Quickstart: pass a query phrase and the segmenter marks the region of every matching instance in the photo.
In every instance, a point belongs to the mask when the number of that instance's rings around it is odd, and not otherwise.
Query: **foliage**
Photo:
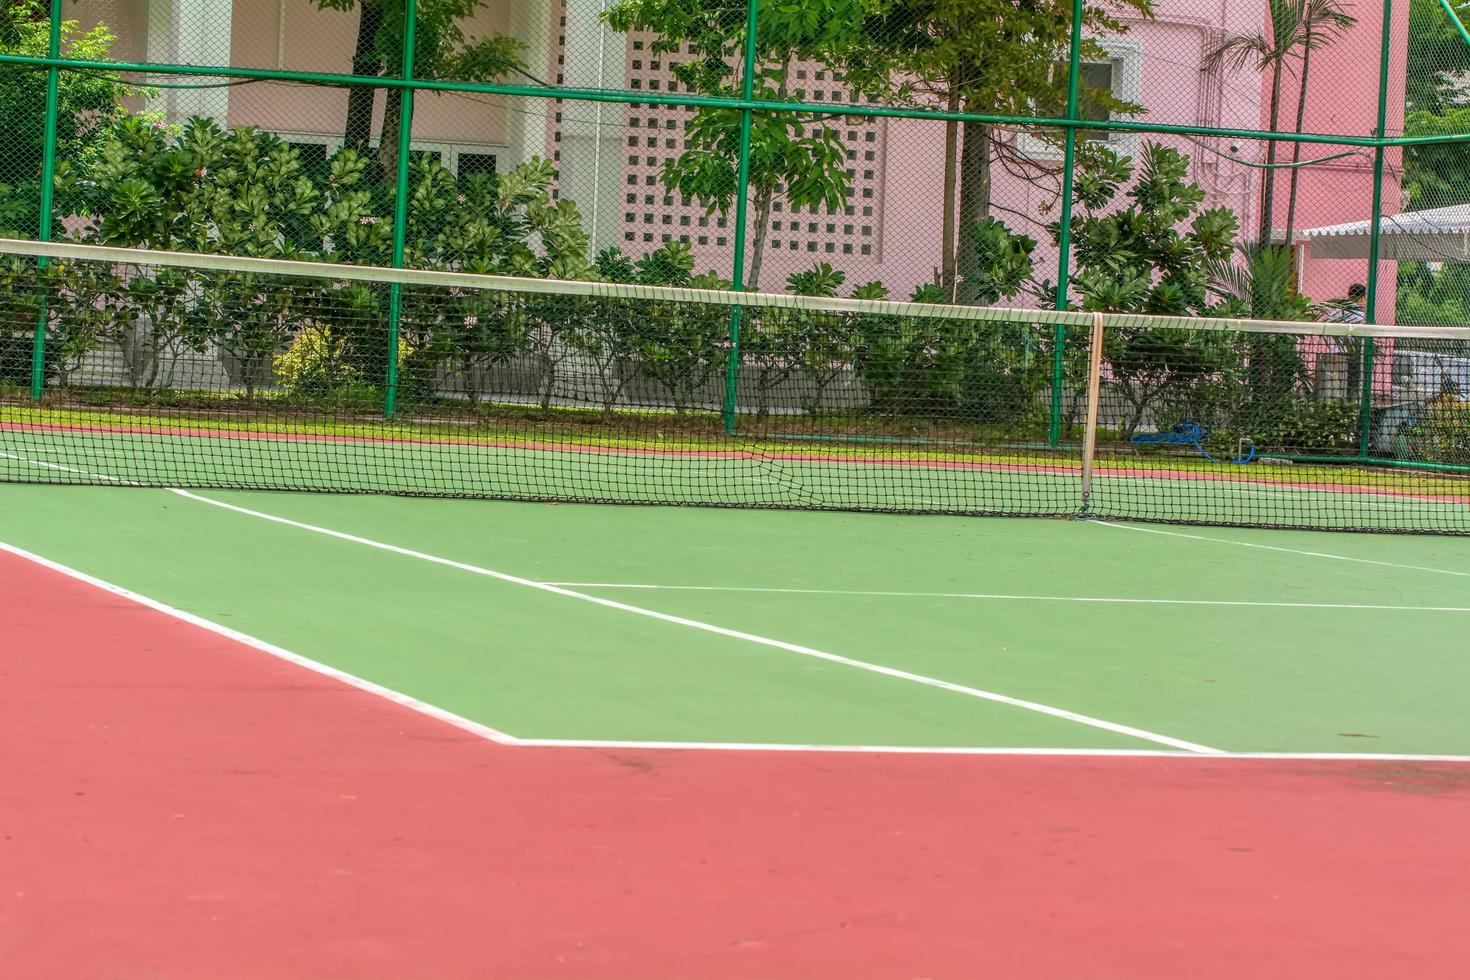
[[[1470,66],[1470,45],[1464,44],[1437,0],[1413,0],[1410,10],[1407,61],[1407,110],[1405,134],[1413,137],[1460,136],[1470,132],[1470,94],[1462,82]],[[1470,272],[1463,263],[1432,267],[1423,262],[1402,262],[1399,267],[1396,320],[1409,324],[1462,324],[1470,322]],[[1442,207],[1470,202],[1465,178],[1466,154],[1462,142],[1418,144],[1405,150],[1403,177],[1409,210]]]
[[[680,414],[701,403],[708,384],[726,367],[729,349],[730,310],[723,306],[663,299],[638,302],[639,310],[631,319],[625,341],[643,374],[667,390]],[[697,289],[730,289],[731,283],[712,272],[693,275],[694,261],[689,244],[673,241],[635,262],[635,282],[646,285],[681,286]]]
[[[510,74],[526,74],[523,43],[499,33],[473,38],[466,35],[460,24],[488,5],[488,0],[417,0],[413,74],[417,78],[491,82]],[[313,0],[319,9],[358,13],[358,27],[352,74],[365,77],[398,76],[402,67],[405,36],[405,4],[391,0]],[[373,86],[353,86],[349,91],[343,145],[365,155],[370,141],[376,90]],[[378,134],[377,168],[384,181],[390,180],[396,165],[399,127],[412,121],[402,119],[402,89],[394,88],[388,90]]]
[[[352,361],[350,348],[342,338],[334,336],[329,326],[312,326],[304,329],[284,352],[274,358],[275,377],[289,395],[299,398],[309,399],[327,396],[359,380],[360,372]]]
[[[841,67],[853,87],[891,102],[995,115],[1061,117],[1067,102],[1072,0],[885,0],[871,6],[858,43],[843,47]],[[940,284],[945,296],[956,293],[961,302],[981,302],[971,292],[978,269],[967,246],[973,229],[989,217],[992,161],[998,157],[1011,167],[1038,174],[1037,161],[1015,151],[1007,141],[995,139],[991,125],[969,122],[946,127]],[[1096,0],[1084,6],[1084,62],[1107,59],[1096,38],[1125,32],[1120,14],[1152,16],[1154,0]],[[1105,91],[1082,87],[1083,106],[1096,113],[1132,113],[1140,110]],[[1037,137],[1055,140],[1058,134],[1042,132]]]
[[[1272,134],[1280,132],[1282,84],[1287,71],[1295,72],[1300,80],[1295,132],[1302,132],[1308,89],[1311,55],[1338,38],[1356,23],[1356,18],[1348,13],[1341,0],[1268,0],[1266,30],[1227,34],[1206,54],[1205,65],[1211,68],[1228,66],[1238,70],[1247,68],[1270,73],[1269,129]],[[1269,244],[1274,227],[1274,211],[1278,142],[1272,138],[1268,142],[1263,197],[1259,228],[1259,243]],[[1294,221],[1298,182],[1293,172],[1287,229],[1289,242]],[[1299,144],[1294,144],[1293,162],[1299,160]]]
[[[5,156],[0,162],[0,235],[33,238],[38,233],[45,122],[47,72],[43,69],[7,65],[0,68],[0,132],[5,134]],[[120,103],[132,90],[113,75],[102,72],[66,71],[58,75],[57,160],[59,183],[68,180],[70,175],[89,170],[99,139],[112,123],[126,114]],[[44,57],[49,48],[49,23],[40,0],[9,0],[0,6],[0,53]],[[62,50],[79,59],[108,60],[115,38],[104,25],[83,32],[73,19],[62,22]],[[65,214],[72,203],[64,195],[57,201],[58,211]]]
[[[1447,392],[1424,405],[1414,423],[1400,434],[1393,448],[1396,456],[1402,459],[1458,465],[1470,465],[1470,404]]]
[[[1400,322],[1410,324],[1462,326],[1470,322],[1470,264],[1447,264],[1433,270],[1426,263],[1413,263],[1404,265],[1400,272],[1397,316]]]
[[[1410,115],[1420,112],[1441,116],[1465,101],[1464,89],[1459,80],[1470,70],[1470,45],[1466,45],[1445,13],[1439,0],[1410,0],[1408,35],[1408,57],[1406,77],[1406,105]],[[1463,2],[1458,2],[1462,17],[1470,21],[1470,11]]]
[[[822,208],[831,214],[845,205],[852,186],[838,120],[787,113],[758,113],[751,118],[748,182],[753,195],[751,260],[744,279],[749,288],[758,287],[772,207],[779,188],[793,209]],[[667,57],[683,51],[693,56],[671,66],[676,82],[690,92],[729,98],[742,98],[747,4],[742,0],[620,0],[604,15],[611,28],[623,32],[646,30],[657,35],[649,51]],[[806,91],[792,85],[795,61],[841,62],[841,51],[860,40],[864,5],[862,0],[817,0],[804,4],[766,3],[758,11],[755,75],[751,80],[753,98],[781,102],[804,99]],[[684,124],[685,151],[662,169],[661,180],[672,193],[697,200],[712,213],[728,214],[739,192],[738,169],[741,140],[741,111],[699,106]]]
[[[768,311],[762,321],[770,319],[775,322],[766,329],[776,338],[779,350],[778,363],[784,363],[792,373],[799,372],[802,379],[800,399],[802,409],[812,416],[818,414],[823,407],[828,389],[849,370],[855,358],[859,334],[854,325],[854,317],[848,313],[795,308]],[[817,262],[810,269],[794,273],[788,277],[787,286],[793,294],[818,297],[835,297],[846,276],[825,262]],[[871,283],[858,289],[870,299],[882,289],[881,284]]]

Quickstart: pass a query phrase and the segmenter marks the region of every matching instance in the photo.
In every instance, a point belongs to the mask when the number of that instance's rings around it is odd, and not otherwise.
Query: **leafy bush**
[[[1443,395],[1426,404],[1414,424],[1401,434],[1394,448],[1399,458],[1415,461],[1466,466],[1470,466],[1470,403],[1459,400],[1452,395]]]
[[[0,236],[33,238],[38,234],[47,77],[44,71],[7,65],[0,73],[0,133],[4,133],[5,153],[0,159]],[[57,203],[60,214],[73,206],[72,196],[78,189],[78,174],[87,173],[95,156],[98,140],[114,121],[126,115],[121,101],[135,89],[122,83],[116,75],[91,71],[61,71],[58,80],[57,150]],[[0,4],[0,53],[44,58],[49,48],[48,5],[36,0],[6,0]],[[103,61],[111,60],[115,38],[104,25],[83,32],[76,20],[63,20],[61,46],[70,58]]]
[[[329,395],[359,380],[361,376],[360,371],[350,360],[350,349],[342,338],[334,336],[329,326],[313,326],[305,329],[287,349],[273,359],[276,379],[290,396],[307,399]]]

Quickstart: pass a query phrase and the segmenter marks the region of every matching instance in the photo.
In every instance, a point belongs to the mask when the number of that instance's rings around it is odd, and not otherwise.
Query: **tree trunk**
[[[1304,129],[1313,36],[1310,20],[1306,26],[1305,46],[1302,58],[1302,71],[1299,88],[1297,111],[1294,132],[1299,135]],[[1295,229],[1300,171],[1299,167],[1302,145],[1299,141],[1293,143],[1288,210],[1286,229],[1286,245],[1291,248]]]
[[[376,160],[381,174],[381,179],[386,183],[391,184],[395,183],[398,158],[398,143],[402,125],[407,124],[411,126],[411,120],[404,120],[402,116],[403,90],[395,88],[389,91],[386,97],[383,122]]]
[[[1267,163],[1260,221],[1260,243],[1264,245],[1270,244],[1274,223],[1274,210],[1276,177],[1275,168],[1277,157],[1277,142],[1273,139],[1268,139]],[[1278,58],[1273,67],[1269,130],[1273,134],[1278,133],[1280,112],[1280,89],[1284,65]]]
[[[959,122],[951,119],[945,123],[945,147],[942,200],[941,263],[939,284],[946,301],[953,302],[956,275],[955,250],[956,195],[958,184]],[[946,107],[949,112],[958,111],[960,104],[959,85],[952,80]]]
[[[963,137],[959,163],[960,193],[956,247],[956,302],[972,305],[978,301],[981,271],[978,252],[973,243],[974,229],[989,216],[991,193],[991,155],[993,131],[989,124],[967,121],[963,125]]]
[[[758,285],[770,223],[770,215],[774,197],[774,187],[767,186],[758,189],[756,197],[756,216],[752,252],[742,288],[754,291]],[[788,83],[793,55],[788,51],[782,59],[782,67],[777,92],[777,101],[784,102],[788,94]]]
[[[383,12],[380,0],[361,0],[359,7],[360,16],[352,68],[353,75],[376,77],[382,73],[382,65],[375,46],[378,33],[381,27]],[[349,88],[346,121],[344,131],[344,147],[366,154],[371,137],[372,119],[377,88],[370,86],[356,85]]]
[[[769,186],[758,189],[755,200],[755,226],[751,246],[751,255],[743,288],[752,291],[757,289],[763,262],[763,258],[770,222],[770,216],[775,190]]]

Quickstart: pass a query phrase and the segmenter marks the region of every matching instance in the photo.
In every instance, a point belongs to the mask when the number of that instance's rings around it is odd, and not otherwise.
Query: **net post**
[[[51,242],[53,235],[53,215],[59,105],[59,67],[56,61],[59,57],[62,26],[62,0],[51,0],[48,42],[48,57],[51,61],[47,68],[45,100],[45,123],[38,223],[38,241]],[[45,336],[49,313],[46,293],[43,286],[39,299],[39,308],[33,338],[31,373],[31,399],[40,401],[44,393],[45,365]],[[44,256],[37,259],[37,269],[46,269],[49,260]]]
[[[1392,32],[1393,0],[1383,0],[1379,86],[1375,137],[1379,141],[1374,150],[1372,204],[1369,263],[1363,322],[1370,324],[1377,323],[1377,304],[1379,291],[1384,179],[1385,173],[1385,147]],[[1376,346],[1372,336],[1364,338],[1360,402],[1359,435],[1359,459],[1366,460],[1371,456],[1372,408]]]
[[[395,203],[392,266],[396,269],[403,269],[406,243],[409,189],[409,162],[415,89],[410,85],[402,89],[395,177]],[[384,402],[384,416],[390,420],[396,413],[399,378],[398,352],[402,310],[402,288],[399,282],[390,283],[388,344]],[[406,82],[414,79],[413,66],[415,53],[417,0],[408,0],[405,6],[402,69],[402,77]]]
[[[1098,429],[1102,355],[1104,343],[1104,313],[1094,313],[1089,353],[1088,388],[1088,401],[1083,446],[1080,499],[1078,517],[1089,516]]]
[[[1059,272],[1055,306],[1058,311],[1065,311],[1068,306],[1077,128],[1068,125],[1065,135],[1058,244],[1059,254]],[[1066,325],[1058,324],[1054,329],[1054,343],[1050,399],[1050,418],[1047,443],[1052,450],[1060,447],[1065,370]],[[1073,0],[1066,120],[1076,123],[1079,111],[1081,55],[1084,0]]]
[[[758,6],[760,0],[747,0],[747,10],[742,85],[742,98],[747,104],[741,111],[736,201],[736,220],[732,277],[732,288],[737,291],[744,290],[745,257],[752,122],[752,111],[748,104],[753,99],[756,55]],[[722,415],[724,434],[735,434],[739,371],[741,355],[740,346],[743,307],[736,305],[731,308],[725,386]]]

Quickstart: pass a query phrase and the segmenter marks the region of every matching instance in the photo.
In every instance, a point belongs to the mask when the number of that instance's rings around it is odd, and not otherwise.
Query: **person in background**
[[[1365,304],[1367,291],[1365,286],[1360,283],[1355,283],[1349,288],[1346,300],[1334,305],[1333,309],[1328,322],[1362,324],[1366,322]]]

